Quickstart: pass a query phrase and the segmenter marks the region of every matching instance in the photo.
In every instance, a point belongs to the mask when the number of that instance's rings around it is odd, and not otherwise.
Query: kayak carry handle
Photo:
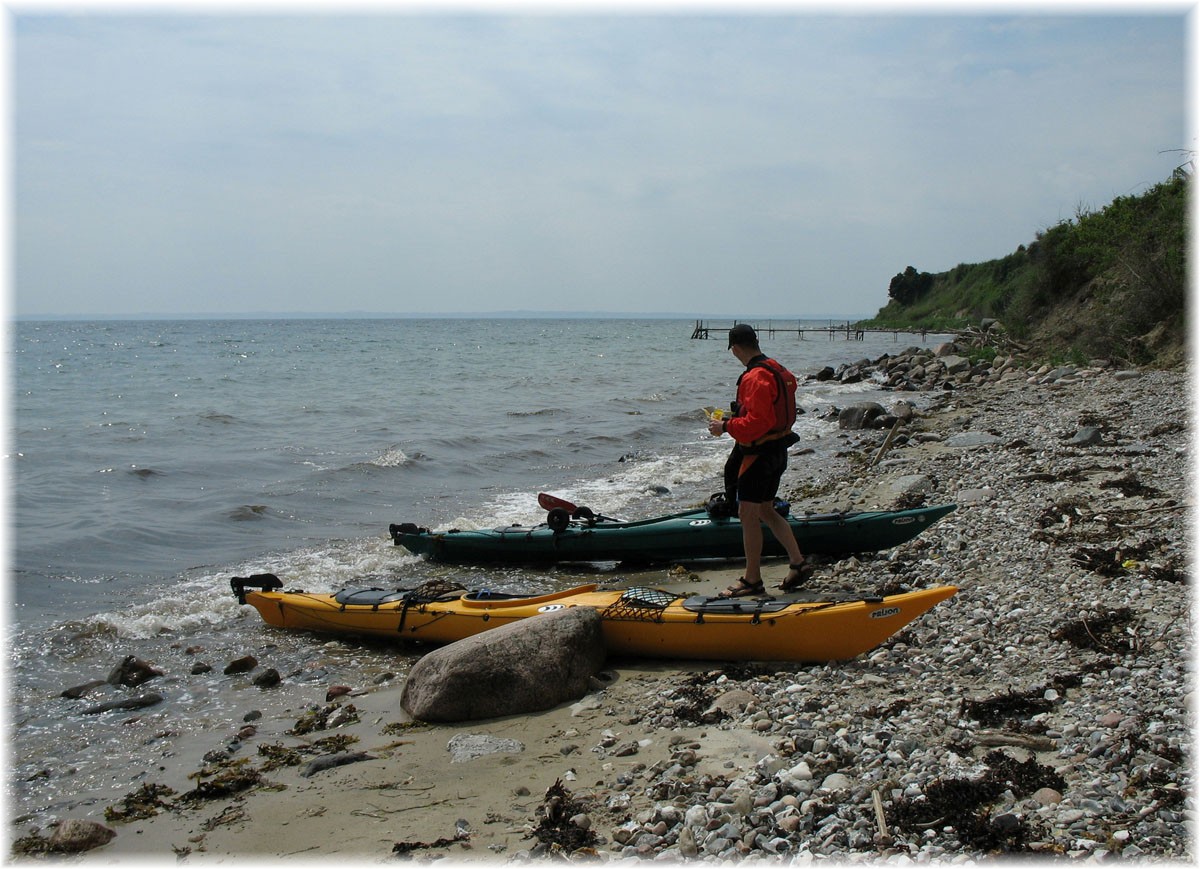
[[[262,574],[255,574],[249,577],[233,577],[230,582],[231,587],[240,604],[246,604],[245,595],[247,588],[256,588],[263,591],[281,589],[283,585],[282,581],[273,574],[266,573]]]

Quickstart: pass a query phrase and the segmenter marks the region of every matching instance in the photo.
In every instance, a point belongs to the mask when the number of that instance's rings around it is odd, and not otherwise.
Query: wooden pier
[[[898,341],[900,335],[920,336],[922,342],[926,341],[929,335],[943,336],[958,334],[952,331],[933,331],[924,329],[880,328],[863,328],[852,322],[838,323],[831,321],[825,326],[804,325],[806,321],[797,321],[795,326],[787,325],[776,325],[774,321],[768,321],[765,326],[749,323],[760,337],[774,338],[777,333],[782,335],[795,334],[803,341],[810,335],[826,337],[829,341],[840,337],[846,340],[864,340],[866,334],[892,333],[894,340]],[[708,339],[714,331],[720,339],[725,337],[730,329],[741,321],[734,321],[726,325],[696,320],[691,339]]]

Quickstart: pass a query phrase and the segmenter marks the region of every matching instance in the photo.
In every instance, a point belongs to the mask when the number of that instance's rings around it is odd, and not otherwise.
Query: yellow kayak
[[[452,642],[499,626],[568,607],[589,606],[600,612],[604,639],[610,654],[658,658],[814,662],[849,659],[872,649],[937,604],[958,592],[956,586],[941,586],[886,596],[818,596],[795,593],[772,597],[725,599],[702,596],[685,597],[657,589],[639,588],[600,590],[593,583],[539,596],[518,596],[485,591],[472,591],[430,596],[403,589],[346,590],[335,594],[282,590],[282,583],[274,575],[262,574],[230,581],[238,601],[254,606],[267,624],[278,628],[389,637],[440,644]]]

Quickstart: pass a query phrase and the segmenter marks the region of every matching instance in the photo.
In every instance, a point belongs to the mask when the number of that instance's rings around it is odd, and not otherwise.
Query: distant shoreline
[[[378,319],[410,320],[419,319],[546,319],[653,320],[668,319],[691,320],[697,319],[754,321],[761,320],[787,320],[855,322],[872,315],[818,314],[807,315],[789,314],[759,314],[640,312],[612,312],[594,311],[572,312],[515,310],[517,311],[417,313],[355,312],[260,312],[81,314],[31,314],[13,315],[12,322],[114,321],[118,322],[200,320],[224,321],[231,320],[355,320]]]

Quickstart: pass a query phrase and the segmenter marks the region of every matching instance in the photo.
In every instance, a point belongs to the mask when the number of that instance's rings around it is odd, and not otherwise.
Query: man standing
[[[799,587],[809,572],[788,521],[775,510],[774,503],[782,476],[787,466],[787,449],[799,439],[792,431],[796,413],[795,396],[797,385],[794,375],[779,363],[762,353],[755,330],[747,324],[737,324],[729,332],[729,349],[746,368],[737,381],[737,395],[732,418],[709,421],[709,433],[717,437],[726,432],[736,441],[725,466],[725,487],[728,498],[736,492],[746,563],[745,575],[719,596],[728,598],[763,594],[765,590],[760,571],[764,523],[784,547],[789,557],[789,572],[780,587],[785,591]]]

